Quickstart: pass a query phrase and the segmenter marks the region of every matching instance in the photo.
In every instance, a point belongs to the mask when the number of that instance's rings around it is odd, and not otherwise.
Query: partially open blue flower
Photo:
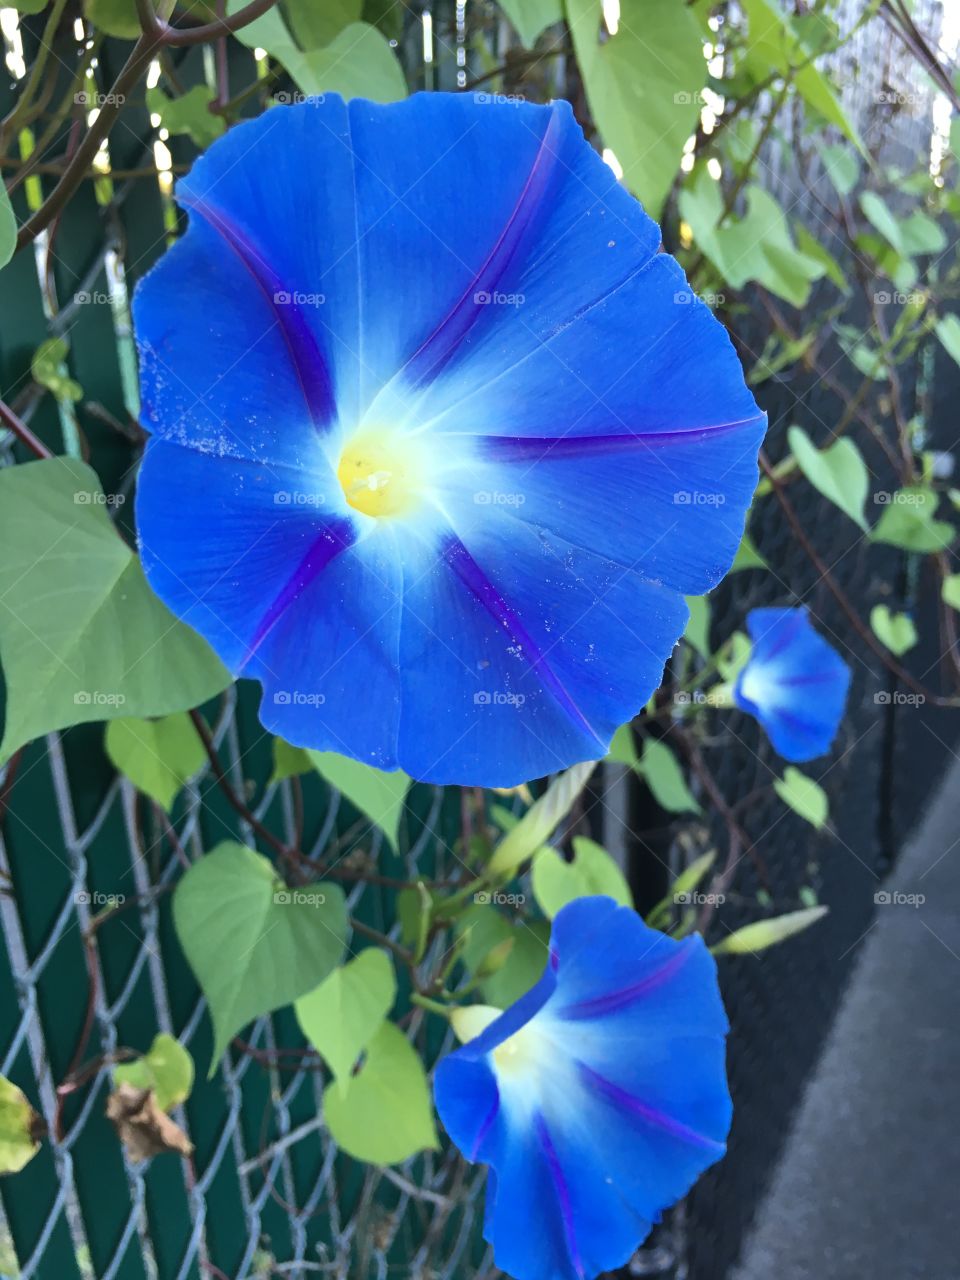
[[[510,785],[604,753],[614,731],[645,703],[688,616],[682,595],[707,592],[728,569],[740,539],[764,424],[724,329],[687,287],[678,263],[659,251],[659,231],[584,139],[567,104],[495,103],[480,95],[421,94],[388,106],[336,98],[272,110],[220,138],[177,186],[189,229],[139,287],[134,308],[141,361],[143,423],[151,434],[140,476],[137,511],[144,566],[152,586],[177,615],[206,636],[231,671],[263,682],[262,722],[294,744],[335,751],[435,782]]]
[[[484,1232],[500,1268],[518,1280],[583,1280],[625,1263],[663,1211],[686,1193],[701,1173],[723,1155],[732,1112],[725,1074],[725,1037],[728,1027],[717,984],[715,963],[698,934],[678,942],[646,926],[634,912],[603,896],[579,899],[562,908],[553,922],[549,964],[537,985],[469,1042],[440,1062],[435,1077],[436,1106],[449,1135],[468,1159],[490,1165]]]
[[[746,624],[753,645],[749,659],[740,672],[734,687],[734,703],[757,718],[777,752],[786,760],[800,763],[823,755],[830,749],[843,715],[850,679],[850,670],[838,654],[813,628],[806,608],[757,608],[747,615]]]

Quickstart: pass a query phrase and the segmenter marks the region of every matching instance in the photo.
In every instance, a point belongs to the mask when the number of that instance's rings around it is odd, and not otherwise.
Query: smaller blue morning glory
[[[449,1135],[468,1159],[490,1165],[484,1231],[498,1267],[517,1280],[584,1280],[626,1263],[666,1208],[682,1197],[705,1169],[723,1156],[732,1110],[725,1074],[725,1036],[728,1026],[718,988],[715,963],[698,935],[678,942],[649,927],[631,910],[604,896],[570,902],[554,918],[548,967],[537,985],[505,1012],[473,1010],[485,1029],[438,1065],[435,1082],[436,1107]]]
[[[759,720],[776,751],[787,761],[803,762],[825,754],[830,748],[843,715],[850,679],[849,667],[812,626],[806,608],[760,608],[748,613],[746,623],[753,649],[736,682],[733,695],[736,705]]]

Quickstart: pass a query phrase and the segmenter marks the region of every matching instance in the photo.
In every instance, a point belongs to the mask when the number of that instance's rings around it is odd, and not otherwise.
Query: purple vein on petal
[[[617,1108],[634,1115],[645,1122],[680,1140],[703,1149],[721,1154],[726,1150],[725,1143],[711,1138],[684,1124],[657,1108],[645,1103],[634,1095],[599,1074],[582,1062],[577,1062],[578,1070],[586,1086],[602,1096]]]
[[[682,944],[656,971],[631,986],[590,999],[581,1000],[569,1005],[559,1007],[557,1011],[559,1017],[568,1020],[602,1017],[618,1011],[637,1000],[641,999],[675,976],[693,951],[691,947]]]
[[[637,448],[653,448],[679,444],[698,444],[721,433],[732,432],[762,421],[762,415],[752,418],[696,429],[659,432],[636,432],[582,436],[571,435],[554,437],[542,436],[519,437],[496,435],[484,435],[475,437],[480,447],[491,460],[518,462],[548,460],[552,458],[575,458],[597,456],[626,451]]]
[[[285,303],[278,302],[278,295],[290,296],[284,284],[264,259],[253,243],[228,215],[181,185],[178,189],[178,201],[186,208],[201,217],[221,238],[252,276],[272,309],[290,353],[292,363],[310,416],[316,429],[326,428],[334,416],[335,404],[330,378],[325,360],[299,306],[291,299]]]
[[[585,1275],[575,1231],[569,1191],[563,1171],[547,1127],[542,1115],[538,1113],[535,1120],[535,1127],[557,1195],[564,1232],[571,1261],[577,1276],[581,1278]]]
[[[525,236],[542,205],[542,199],[557,161],[555,147],[561,126],[560,113],[553,110],[527,178],[501,234],[462,295],[436,328],[414,353],[401,371],[414,386],[421,385],[439,372],[480,317],[492,308],[477,300],[478,295],[495,293],[505,274],[523,244]]]
[[[303,593],[334,558],[353,544],[356,535],[353,526],[348,520],[333,522],[313,538],[306,554],[280,590],[263,616],[236,673],[241,674],[272,629],[289,606]]]
[[[475,1142],[468,1158],[472,1161],[476,1161],[483,1144],[499,1112],[500,1106],[500,1097],[498,1092],[491,1107],[480,1128]]]
[[[527,660],[543,681],[544,686],[575,724],[598,744],[601,754],[606,754],[606,746],[584,715],[518,616],[459,539],[451,535],[443,551],[445,559],[467,588],[522,651]]]

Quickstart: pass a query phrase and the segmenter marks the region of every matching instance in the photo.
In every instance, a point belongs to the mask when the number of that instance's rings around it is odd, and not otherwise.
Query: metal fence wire
[[[498,1274],[479,1235],[483,1176],[448,1151],[422,1156],[399,1168],[373,1169],[340,1154],[322,1126],[322,1077],[303,1057],[304,1041],[289,1010],[261,1020],[247,1033],[249,1053],[230,1052],[212,1079],[203,1079],[213,1046],[203,1001],[173,933],[169,891],[182,869],[176,846],[193,857],[226,837],[254,842],[205,771],[188,786],[172,816],[174,842],[159,814],[114,773],[103,752],[103,726],[86,725],[34,744],[24,752],[0,834],[0,1070],[23,1088],[50,1127],[40,1153],[17,1177],[0,1180],[0,1274],[25,1280],[195,1280],[277,1276],[481,1280]],[[746,862],[722,921],[732,929],[754,914],[759,889],[777,906],[792,905],[804,886],[832,908],[819,930],[763,957],[725,960],[721,977],[732,1024],[730,1070],[737,1112],[729,1154],[655,1234],[628,1274],[718,1280],[728,1273],[832,1016],[859,939],[869,927],[876,884],[921,798],[919,787],[904,791],[894,764],[905,743],[922,758],[910,772],[932,782],[941,758],[932,741],[876,694],[890,688],[879,671],[860,654],[846,735],[822,773],[831,804],[832,834],[827,840],[768,801],[752,804],[749,796],[769,777],[767,748],[744,718],[703,747],[730,804],[745,802],[743,824],[761,852],[758,864]],[[8,396],[29,385],[31,353],[51,334],[69,334],[71,374],[84,386],[84,433],[107,492],[130,494],[132,448],[122,420],[137,407],[125,291],[162,252],[172,225],[168,185],[118,177],[105,204],[88,182],[56,229],[4,271],[10,291],[0,308],[0,384]],[[199,1065],[195,1091],[174,1116],[195,1146],[192,1159],[166,1155],[139,1166],[130,1162],[104,1114],[111,1070],[102,1066],[69,1095],[56,1090],[66,1075],[103,1056],[124,1045],[145,1051],[158,1029],[181,1038]],[[741,624],[745,608],[785,598],[785,586],[810,602],[841,648],[850,651],[850,636],[772,506],[759,507],[751,532],[776,575],[745,573],[732,578],[714,599],[715,641]],[[295,820],[290,783],[270,784],[270,746],[256,718],[256,693],[244,685],[205,711],[231,784],[260,798],[256,815],[290,834]],[[677,871],[691,856],[692,844],[659,812],[641,784],[620,781],[602,796],[602,839],[627,849],[638,892],[659,896],[668,866]],[[916,157],[929,133],[929,100],[874,23],[846,57],[847,106],[869,135],[870,85],[883,76],[924,100],[899,118],[877,120],[891,146]],[[489,6],[443,3],[432,10],[438,57],[423,64],[421,16],[407,11],[401,41],[412,83],[448,88],[462,82],[471,38],[502,43],[503,29]],[[851,598],[868,608],[891,581],[907,605],[916,591],[897,555],[855,545],[848,523],[810,495],[802,514]],[[418,786],[405,821],[402,858],[366,839],[351,856],[372,858],[392,876],[444,875],[460,828],[452,797]],[[830,424],[838,406],[816,381],[785,378],[763,388],[775,458],[789,422]],[[316,855],[349,836],[357,815],[316,777],[304,781],[305,847]],[[109,156],[118,174],[153,163],[155,138],[145,107],[129,104]],[[806,160],[787,171],[782,151],[769,157],[767,181],[811,217]],[[380,929],[395,918],[390,890],[358,883],[349,895],[352,913]],[[77,447],[75,412],[27,395],[21,414]],[[99,51],[98,80],[108,86],[126,54],[123,43],[108,39]],[[415,1009],[405,1027],[429,1059],[444,1051]],[[204,81],[203,58],[195,51],[179,58],[177,72],[185,87]],[[104,901],[123,897],[125,906],[91,937],[87,928]],[[21,56],[28,64],[39,30],[37,19],[20,19]],[[956,401],[955,369],[954,383],[933,407],[932,438]],[[191,144],[176,138],[167,144],[174,167],[192,159]],[[252,78],[250,55],[236,49],[237,84]],[[928,2],[916,18],[935,31],[939,6]],[[758,351],[765,336],[747,323],[741,336]],[[725,836],[707,827],[693,853]],[[0,82],[0,111],[9,108],[14,89]],[[0,463],[11,463],[10,441],[0,442]],[[880,484],[883,463],[868,456]]]

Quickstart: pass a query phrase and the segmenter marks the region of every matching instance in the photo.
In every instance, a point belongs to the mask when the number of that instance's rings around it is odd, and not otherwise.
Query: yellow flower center
[[[396,433],[381,430],[364,432],[346,443],[339,462],[337,476],[347,502],[355,509],[370,517],[389,517],[407,514],[421,504],[426,469],[424,451],[419,442]]]

